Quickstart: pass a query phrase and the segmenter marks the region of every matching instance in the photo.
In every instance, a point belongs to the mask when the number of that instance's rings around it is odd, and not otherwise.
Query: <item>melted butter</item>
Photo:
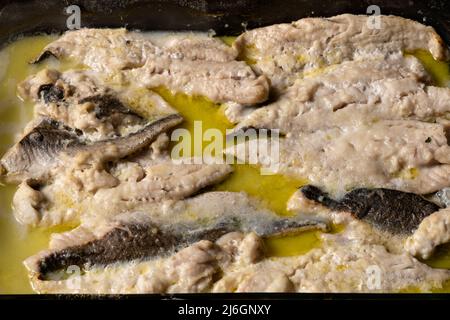
[[[443,61],[436,61],[433,57],[428,51],[424,50],[416,50],[412,52],[408,52],[404,55],[412,55],[416,57],[422,64],[426,70],[432,77],[437,85],[443,87],[450,86],[450,66],[447,62]]]
[[[285,257],[301,255],[306,253],[313,248],[319,247],[321,243],[319,236],[320,232],[316,230],[308,230],[310,231],[305,231],[297,235],[288,236],[284,237],[275,237],[269,238],[264,240],[266,255],[273,257]]]
[[[31,120],[33,112],[32,103],[20,101],[16,91],[17,85],[27,77],[47,67],[65,71],[77,65],[72,62],[60,62],[55,59],[50,59],[44,63],[33,65],[27,63],[35,58],[45,46],[56,38],[55,36],[37,36],[20,39],[10,44],[0,51],[0,59],[1,63],[0,70],[0,156],[14,143],[18,133],[22,130],[27,122]],[[24,259],[48,247],[49,238],[52,233],[70,229],[70,227],[60,227],[46,230],[42,229],[27,230],[19,225],[13,218],[11,205],[13,196],[16,190],[16,186],[0,186],[0,294],[20,294],[33,292],[29,284],[27,273],[22,263]]]
[[[270,237],[264,240],[266,255],[273,257],[285,257],[296,256],[301,255],[306,253],[312,249],[321,247],[321,243],[320,235],[321,231],[315,230],[308,230],[295,235],[283,236],[278,236]],[[333,225],[329,233],[335,234],[339,233],[344,230],[344,225]],[[343,265],[342,268],[346,268]]]
[[[255,45],[251,44],[247,45],[246,45],[240,54],[239,53],[238,59],[246,62],[249,66],[256,64],[258,61],[258,50]],[[270,59],[270,57],[266,57],[269,59]]]
[[[283,216],[293,215],[293,213],[287,210],[286,205],[288,200],[298,188],[306,184],[306,180],[293,179],[280,175],[260,175],[260,171],[258,167],[245,164],[233,164],[233,173],[224,181],[212,189],[218,191],[245,192],[251,196],[261,200],[262,204],[276,213]],[[154,90],[160,94],[163,98],[183,116],[185,120],[180,127],[188,130],[193,137],[194,133],[194,121],[202,121],[203,129],[214,128],[219,129],[225,137],[226,130],[233,127],[226,118],[223,113],[221,106],[201,97],[194,97],[178,93],[175,94],[164,88],[158,88]],[[265,239],[265,245],[269,256],[277,257],[303,254],[314,248],[318,247],[320,243],[317,230],[312,230],[303,232],[299,234]],[[206,146],[203,144],[202,149]]]
[[[450,244],[440,245],[436,250],[436,251],[431,258],[425,261],[427,264],[435,268],[450,269]]]
[[[446,269],[450,269],[450,244],[445,244],[438,247],[432,257],[424,262],[430,266],[434,268]],[[450,293],[450,280],[448,280],[443,286],[442,288],[432,290],[433,292],[438,293]]]
[[[219,39],[229,46],[232,46],[235,41],[237,37],[235,36],[222,36],[217,38],[219,38]]]
[[[224,114],[223,109],[220,105],[212,102],[204,97],[196,96],[191,96],[181,93],[173,93],[168,89],[160,87],[159,88],[152,89],[165,99],[171,106],[177,110],[184,119],[183,123],[177,128],[182,128],[187,130],[191,137],[191,155],[196,156],[202,156],[204,148],[212,142],[205,141],[200,135],[209,129],[218,129],[223,137],[222,144],[224,146],[226,130],[232,128],[233,126],[227,119]],[[201,123],[202,132],[195,132],[195,122],[198,121],[197,124]],[[199,147],[195,148],[196,140],[199,141]],[[222,150],[216,150],[217,154]]]
[[[303,180],[288,178],[284,176],[276,174],[272,175],[260,175],[260,171],[259,168],[249,165],[243,164],[235,164],[233,172],[229,178],[214,188],[220,191],[245,192],[251,196],[259,198],[266,206],[277,214],[285,216],[292,215],[293,213],[287,210],[286,205],[289,199],[299,188],[307,183],[307,181]]]
[[[280,215],[290,215],[286,208],[287,201],[298,188],[306,184],[305,180],[292,179],[279,175],[260,175],[260,171],[257,167],[245,164],[233,164],[233,173],[223,182],[215,187],[215,190],[220,191],[245,192],[251,196],[261,199],[266,206]],[[194,133],[194,121],[202,121],[203,130],[211,128],[219,129],[225,137],[226,130],[233,127],[225,117],[220,106],[211,102],[204,98],[200,97],[194,97],[179,93],[175,94],[164,88],[159,88],[154,91],[156,91],[183,116],[185,120],[180,127],[187,129],[193,137]],[[204,142],[203,148],[209,142]]]
[[[225,135],[226,129],[230,129],[234,126],[228,121],[223,112],[223,108],[218,104],[212,102],[206,98],[198,96],[191,96],[181,93],[173,93],[169,90],[165,88],[157,88],[153,90],[160,95],[173,107],[182,115],[185,120],[181,126],[181,127],[187,129],[193,136],[194,132],[194,121],[201,121],[202,123],[203,130],[205,130],[213,128],[218,129]]]

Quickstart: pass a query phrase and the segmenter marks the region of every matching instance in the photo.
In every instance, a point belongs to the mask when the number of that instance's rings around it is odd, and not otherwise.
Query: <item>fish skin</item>
[[[18,85],[18,94],[22,100],[35,102],[34,110],[35,118],[49,118],[59,121],[72,128],[78,129],[83,131],[86,139],[92,142],[122,136],[127,134],[136,128],[140,128],[152,121],[171,114],[178,113],[161,96],[154,92],[134,85],[112,86],[103,76],[96,72],[88,70],[71,70],[63,72],[46,68],[36,74],[28,77]]]
[[[104,94],[97,94],[84,97],[81,98],[76,101],[77,104],[92,103],[95,105],[94,112],[97,119],[103,119],[117,113],[133,115],[139,118],[143,117],[127,108],[115,95],[106,93]],[[43,100],[45,104],[54,103],[63,103],[67,102],[67,99],[74,99],[70,97],[66,97],[66,92],[59,86],[52,84],[44,84],[39,87],[38,93],[39,98]]]
[[[179,114],[173,114],[155,121],[138,131],[122,137],[100,141],[92,144],[88,144],[80,148],[81,150],[73,152],[76,154],[82,151],[92,153],[103,154],[106,149],[114,145],[117,149],[113,159],[109,158],[106,160],[111,160],[123,158],[134,153],[153,142],[160,134],[181,123],[183,119]]]
[[[29,64],[36,64],[41,62],[47,59],[48,58],[53,57],[58,59],[59,57],[59,56],[56,52],[52,52],[52,50],[45,50],[42,52],[35,58],[30,61]]]
[[[179,240],[177,236],[171,236],[163,232],[154,225],[142,225],[137,224],[126,226],[124,225],[116,227],[106,234],[100,239],[95,240],[83,245],[66,248],[52,253],[46,256],[38,262],[39,279],[44,280],[44,275],[50,272],[59,270],[72,265],[83,266],[87,263],[92,264],[109,264],[120,261],[139,259],[149,255],[156,255],[164,249],[171,250]],[[107,250],[113,246],[116,250]]]
[[[43,99],[45,103],[57,102],[63,100],[64,98],[64,90],[59,87],[52,84],[45,84],[40,86],[38,92],[39,96]]]
[[[194,223],[158,224],[152,221],[127,223],[121,222],[115,225],[101,237],[80,245],[69,246],[42,256],[36,263],[36,269],[41,280],[45,280],[45,275],[74,265],[81,267],[88,265],[106,265],[119,262],[163,256],[202,240],[216,241],[225,234],[236,231],[253,232],[262,237],[277,236],[295,233],[313,228],[328,231],[326,223],[318,221],[300,220],[295,218],[277,219],[268,219],[260,216],[257,221],[261,224],[255,227],[254,220],[250,220],[234,215],[220,218],[208,226],[204,226]]]
[[[345,194],[343,198],[339,200],[335,200],[331,198],[324,192],[315,186],[307,185],[300,189],[304,196],[309,199],[319,203],[333,210],[346,212],[350,212],[355,218],[366,221],[378,229],[399,235],[410,235],[415,231],[423,219],[433,213],[439,210],[439,206],[417,194],[382,188],[373,188],[375,189],[361,188],[355,189]]]
[[[122,104],[121,101],[112,95],[93,95],[95,96],[90,96],[79,100],[78,103],[82,104],[88,102],[95,103],[95,108],[94,110],[96,118],[101,119],[110,116],[115,113],[130,114],[142,118],[142,117],[129,109]]]
[[[436,195],[438,199],[440,204],[444,207],[450,207],[450,188],[444,188],[436,193]]]
[[[171,47],[157,46],[148,39],[139,34],[122,29],[83,29],[67,32],[58,39],[46,46],[36,59],[30,63],[38,63],[51,56],[60,59],[69,57],[80,63],[88,66],[94,70],[106,74],[120,74],[127,81],[138,82],[142,87],[153,88],[164,86],[174,91],[204,96],[216,103],[223,103],[232,101],[247,105],[263,102],[267,99],[269,91],[269,83],[265,75],[256,75],[246,63],[235,59],[234,49],[227,47],[211,38],[206,41],[204,49],[196,49],[198,54],[190,55],[186,47],[186,43]],[[215,47],[210,46],[216,41]],[[229,53],[224,53],[224,48]]]
[[[94,112],[97,119],[103,119],[117,113],[133,115],[139,118],[143,117],[127,108],[117,97],[112,94],[104,93],[106,94],[97,94],[84,97],[77,100],[76,103],[81,104],[89,102],[95,104]],[[66,92],[61,88],[53,84],[45,84],[40,86],[38,92],[39,98],[43,100],[45,104],[54,103],[65,103],[71,97],[66,97]]]
[[[80,147],[82,143],[77,134],[73,131],[56,121],[49,119],[43,119],[40,123],[20,140],[17,144],[7,151],[0,161],[3,169],[2,174],[7,182],[19,182],[28,178],[34,178],[41,175],[44,169],[50,170],[55,163],[61,150],[66,149]]]
[[[43,120],[4,155],[0,161],[1,167],[0,174],[8,182],[17,183],[29,178],[36,179],[40,179],[58,164],[59,158],[63,153],[73,157],[82,152],[87,152],[91,154],[98,154],[103,161],[110,161],[122,158],[139,150],[149,145],[157,138],[159,134],[166,131],[182,122],[183,118],[177,114],[173,114],[155,121],[149,124],[138,132],[133,133],[128,136],[88,143],[82,140],[76,132],[56,121],[48,119]],[[113,157],[109,153],[109,158],[101,158],[107,149],[112,147],[116,148]]]

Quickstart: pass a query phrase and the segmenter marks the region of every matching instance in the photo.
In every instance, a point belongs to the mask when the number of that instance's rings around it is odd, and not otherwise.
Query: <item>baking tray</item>
[[[448,0],[380,0],[319,0],[289,0],[281,1],[259,0],[238,0],[234,1],[206,0],[101,0],[97,1],[89,0],[3,0],[0,4],[0,43],[4,43],[22,34],[33,34],[39,32],[62,32],[67,30],[66,23],[67,15],[64,9],[70,5],[78,5],[81,9],[81,27],[126,27],[130,29],[153,30],[197,30],[202,31],[213,30],[219,35],[237,35],[244,30],[276,23],[289,22],[308,16],[331,16],[344,13],[366,14],[368,6],[375,5],[380,7],[382,15],[393,14],[416,20],[436,28],[446,43],[450,43],[450,4]]]
[[[448,45],[450,44],[450,2],[446,0],[433,0],[429,1],[417,0],[376,1],[372,0],[353,1],[347,0],[288,0],[284,1],[250,0],[225,1],[209,0],[133,0],[71,1],[51,0],[42,1],[36,0],[21,0],[17,1],[3,0],[0,4],[0,47],[21,36],[42,33],[61,33],[67,30],[66,22],[68,15],[65,10],[68,5],[78,5],[81,10],[81,27],[125,27],[129,29],[150,30],[180,30],[213,31],[218,35],[238,35],[245,30],[277,23],[289,22],[311,16],[331,16],[344,13],[367,14],[367,8],[371,5],[379,6],[383,15],[391,14],[409,18],[434,27]],[[179,295],[140,295],[139,297],[127,295],[118,296],[114,295],[91,296],[67,295],[0,295],[0,300],[11,300],[33,299],[39,301],[51,299],[89,300],[93,298],[110,299],[168,299],[234,300],[245,299],[281,299],[310,301],[335,299],[340,300],[355,300],[366,299],[371,300],[390,299],[397,300],[401,294],[274,294],[181,294]],[[443,294],[426,294],[427,299],[447,299]],[[421,300],[425,295],[408,295],[409,300]]]

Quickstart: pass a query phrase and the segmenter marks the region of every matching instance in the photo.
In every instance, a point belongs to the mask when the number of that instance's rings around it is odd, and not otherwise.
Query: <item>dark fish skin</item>
[[[124,261],[138,259],[148,256],[154,256],[164,253],[165,250],[173,250],[180,240],[178,235],[167,234],[153,225],[142,225],[136,224],[127,226],[120,226],[109,231],[105,236],[100,239],[92,241],[84,245],[69,247],[60,251],[54,252],[39,261],[38,266],[39,277],[42,281],[47,273],[60,270],[72,265],[76,265],[82,267],[86,264],[97,265],[105,265],[120,261]]]
[[[247,126],[238,129],[229,134],[227,134],[226,139],[228,140],[232,140],[240,136],[256,137],[260,137],[260,133],[265,133],[269,138],[273,136],[280,137],[284,137],[286,136],[277,129],[263,128],[264,127],[259,128],[254,126]]]
[[[132,115],[144,120],[141,116],[124,106],[122,102],[113,95],[109,94],[99,94],[95,95],[83,97],[75,101],[79,104],[83,104],[89,102],[94,104],[94,112],[97,119],[103,119],[109,117],[115,114],[121,114]],[[38,97],[47,104],[52,103],[58,104],[67,102],[66,99],[70,99],[72,97],[66,97],[66,93],[63,88],[53,84],[44,84],[39,87],[38,93]]]
[[[113,158],[105,159],[111,161],[117,159],[123,158],[138,151],[152,143],[160,134],[180,124],[184,120],[179,114],[172,114],[148,124],[147,126],[136,132],[123,137],[99,141],[92,144],[87,144],[79,148],[79,150],[74,150],[68,153],[78,153],[83,151],[95,154],[103,155],[106,149],[112,146],[116,147],[116,152]]]
[[[434,203],[427,200],[420,195],[394,190],[382,188],[376,188],[372,189],[362,188],[355,189],[348,193],[340,200],[334,200],[317,187],[308,185],[301,188],[301,191],[306,198],[317,202],[333,210],[340,211],[349,212],[358,219],[366,221],[378,229],[398,235],[410,235],[415,231],[423,219],[434,212],[438,211],[440,207]]]
[[[0,161],[1,168],[0,172],[7,182],[20,182],[28,178],[38,179],[50,171],[58,162],[60,155],[64,153],[70,156],[75,156],[81,152],[87,152],[102,156],[108,148],[114,146],[116,151],[113,157],[104,160],[110,161],[122,158],[134,153],[150,144],[162,133],[177,125],[184,120],[181,116],[174,114],[155,121],[149,124],[138,132],[122,137],[104,140],[91,143],[84,142],[79,136],[80,132],[74,131],[53,120],[45,119],[6,153]]]
[[[111,95],[95,95],[79,99],[78,103],[82,104],[88,102],[94,103],[95,107],[94,111],[97,119],[102,119],[111,116],[116,113],[132,115],[142,118],[138,115],[123,105],[118,99]]]
[[[325,232],[329,232],[328,226],[324,223],[316,221],[306,221],[301,223],[298,221],[290,219],[278,219],[272,221],[262,228],[262,230],[254,230],[259,236],[266,237],[279,237],[297,234],[300,230],[305,231],[309,229],[320,229]]]
[[[46,274],[66,268],[72,265],[76,265],[82,268],[87,265],[106,265],[119,262],[162,256],[172,253],[176,250],[202,240],[215,241],[225,234],[234,231],[254,231],[261,236],[266,237],[273,235],[277,236],[314,228],[325,230],[329,227],[325,223],[317,222],[301,221],[293,219],[274,219],[267,223],[263,221],[262,232],[247,229],[245,222],[236,217],[231,216],[205,227],[182,224],[166,225],[159,226],[154,223],[143,223],[121,224],[113,228],[102,237],[82,245],[78,245],[65,248],[59,251],[53,252],[39,260],[38,265],[39,278],[44,279]]]
[[[143,122],[144,118],[140,115],[127,108],[118,98],[111,94],[98,94],[84,97],[77,99],[76,103],[81,104],[89,102],[94,104],[94,112],[97,119],[103,119],[111,117],[117,114],[132,115]],[[53,84],[44,84],[39,87],[38,94],[38,98],[42,100],[47,104],[53,103],[60,104],[66,104],[73,99],[63,88]],[[110,120],[114,122],[114,119]]]
[[[45,103],[57,102],[63,100],[64,98],[64,90],[61,88],[52,84],[47,84],[40,86],[38,91],[39,97],[43,99]]]
[[[28,63],[32,64],[36,64],[41,62],[45,60],[50,57],[54,57],[58,59],[59,58],[59,54],[55,51],[56,52],[53,52],[49,50],[45,50],[37,57],[33,60]]]
[[[6,177],[8,181],[22,180],[22,176],[33,176],[33,172],[40,175],[42,168],[51,169],[61,151],[73,148],[79,148],[82,144],[79,137],[76,132],[65,127],[59,122],[49,119],[45,119],[26,135],[14,146],[6,153],[0,161],[3,173]]]

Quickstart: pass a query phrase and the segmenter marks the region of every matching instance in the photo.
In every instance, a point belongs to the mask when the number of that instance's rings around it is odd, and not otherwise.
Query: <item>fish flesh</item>
[[[194,227],[184,224],[180,225],[158,226],[152,223],[127,225],[121,224],[111,230],[102,237],[82,245],[65,248],[42,258],[38,263],[38,273],[44,275],[50,272],[55,272],[73,265],[81,267],[88,265],[106,265],[118,262],[152,258],[170,253],[178,249],[202,240],[215,241],[225,234],[237,231],[241,231],[239,217],[226,218],[211,226]],[[273,233],[279,236],[284,233],[300,232],[306,229],[317,228],[323,230],[327,229],[325,225],[306,221],[301,222],[285,219],[278,221],[274,221],[274,225],[269,225],[261,236],[269,236]]]
[[[271,158],[266,162],[278,164],[275,172],[295,176],[327,189],[327,192],[338,193],[350,189],[367,186],[393,189],[421,194],[433,193],[449,185],[450,165],[447,116],[450,112],[450,89],[430,86],[426,71],[416,58],[393,54],[385,59],[346,61],[320,74],[299,79],[274,102],[257,109],[241,119],[235,128],[235,132],[243,131],[248,128],[278,130],[283,138],[279,140],[280,150],[277,158]],[[236,152],[233,147],[228,150],[239,159],[248,162],[245,142]],[[257,159],[262,168],[267,166],[261,159],[266,160],[267,156],[263,155]]]
[[[431,202],[416,194],[381,188],[370,189],[366,188],[361,188],[355,189],[345,194],[342,199],[336,200],[331,198],[325,193],[317,187],[308,184],[300,189],[302,193],[307,199],[315,201],[335,211],[350,212],[357,219],[363,220],[377,228],[394,234],[405,235],[409,235],[413,233],[424,219],[440,209],[435,203]]]
[[[261,237],[280,236],[294,234],[311,229],[319,229],[323,231],[328,231],[328,225],[324,222],[311,220],[301,216],[286,218],[278,218],[272,214],[268,214],[260,210],[253,214],[251,210],[240,215],[228,209],[226,214],[221,216],[216,212],[207,211],[203,208],[204,215],[202,219],[190,219],[183,213],[184,218],[178,217],[179,222],[169,222],[165,217],[160,215],[153,216],[147,212],[124,213],[111,221],[100,223],[96,220],[80,227],[61,236],[57,243],[53,245],[54,250],[46,251],[30,259],[28,265],[33,261],[35,271],[42,277],[49,273],[75,265],[81,267],[97,265],[106,265],[118,262],[147,259],[173,254],[177,250],[202,240],[215,241],[227,233],[235,232],[254,233]],[[209,197],[206,193],[202,198]],[[225,198],[230,198],[225,192]],[[213,195],[213,199],[220,199]]]
[[[283,133],[296,132],[311,132],[321,129],[352,124],[353,126],[383,119],[388,120],[411,119],[431,122],[437,119],[445,119],[450,112],[450,107],[447,101],[450,97],[450,89],[432,86],[427,72],[418,60],[414,57],[405,57],[401,55],[392,55],[385,59],[344,62],[319,74],[302,78],[298,80],[281,95],[276,101],[261,107],[245,116],[240,120],[236,129],[252,126],[254,127],[278,129]]]
[[[412,255],[424,259],[430,258],[438,246],[450,242],[450,208],[444,208],[424,218],[419,225],[417,229],[405,242],[405,250]]]
[[[209,39],[201,44],[198,40],[193,42],[185,39],[176,39],[166,47],[159,47],[155,45],[148,39],[136,33],[130,32],[124,29],[81,29],[67,32],[60,38],[47,46],[34,62],[34,64],[50,56],[54,56],[59,59],[70,58],[86,65],[99,72],[108,74],[115,79],[123,77],[124,82],[133,81],[147,88],[153,88],[164,86],[173,91],[181,92],[191,95],[201,95],[219,103],[232,101],[243,104],[254,104],[267,100],[269,88],[268,82],[265,76],[256,76],[252,69],[243,62],[235,60],[235,54],[229,54],[230,50],[226,45],[215,39]],[[195,52],[186,53],[190,48],[195,48]],[[207,50],[198,48],[204,46]],[[185,43],[188,47],[184,48]]]
[[[201,33],[191,32],[183,32],[179,33],[169,32],[146,33],[145,37],[155,45],[163,49],[170,54],[174,56],[180,56],[193,60],[199,60],[223,62],[234,60],[237,58],[237,53],[234,49],[218,39]]]
[[[384,58],[387,54],[409,52],[419,49],[429,50],[435,59],[445,61],[448,56],[447,50],[443,41],[433,28],[405,18],[381,15],[376,17],[380,24],[379,28],[373,26],[374,16],[344,14],[328,18],[304,18],[289,24],[278,24],[248,31],[239,36],[233,44],[242,59],[249,61],[256,72],[267,76],[277,92],[282,92],[301,76],[345,61],[369,59],[376,57]]]
[[[232,168],[226,165],[188,164],[173,164],[170,159],[157,159],[155,164],[142,167],[138,163],[131,161],[120,162],[107,170],[95,166],[86,168],[83,166],[62,172],[53,178],[53,182],[40,185],[33,181],[27,180],[21,183],[13,198],[14,214],[17,221],[24,225],[47,227],[63,224],[74,224],[94,217],[113,217],[123,212],[137,210],[146,210],[157,203],[168,204],[189,197],[203,189],[222,181],[232,172]]]
[[[50,249],[27,259],[25,263],[30,273],[33,288],[40,293],[145,293],[196,292],[271,292],[275,291],[316,292],[346,292],[350,291],[365,292],[393,292],[413,286],[425,291],[441,286],[450,276],[447,270],[433,269],[404,252],[390,251],[373,238],[369,229],[361,228],[367,224],[354,219],[343,232],[320,234],[321,246],[301,255],[290,257],[266,257],[259,234],[271,235],[271,226],[280,220],[293,221],[312,221],[306,216],[283,218],[277,217],[266,209],[262,209],[244,193],[220,192],[208,192],[180,201],[165,212],[163,207],[156,207],[153,212],[134,213],[117,219],[123,223],[140,224],[144,221],[152,221],[156,224],[166,226],[182,223],[192,226],[192,230],[198,230],[195,225],[203,220],[202,228],[226,221],[234,225],[233,217],[237,216],[245,221],[238,224],[251,233],[230,232],[224,235],[214,242],[203,240],[176,251],[168,252],[158,258],[119,262],[110,265],[74,266],[63,268],[63,272],[38,273],[39,262],[55,252],[100,239],[112,229],[106,224],[92,221],[96,228],[84,225],[72,231],[53,235],[50,244]],[[366,281],[369,266],[379,266],[380,286],[372,289]],[[326,224],[318,220],[312,220],[320,224],[313,223],[309,228],[320,228]],[[80,270],[75,275],[73,270]]]
[[[31,283],[34,290],[40,293],[87,293],[91,294],[122,293],[166,293],[184,292],[197,293],[210,291],[212,284],[221,276],[222,272],[233,265],[257,263],[263,256],[263,241],[253,233],[247,234],[234,232],[225,235],[215,242],[203,240],[184,248],[170,256],[148,260],[117,263],[105,266],[94,266],[88,270],[73,266],[68,269],[46,275],[45,280],[39,280],[36,273],[31,271]]]
[[[119,88],[107,85],[101,75],[93,71],[81,70],[75,70],[60,72],[50,69],[45,69],[34,75],[30,76],[18,86],[18,91],[22,99],[35,101],[34,112],[36,117],[50,118],[59,121],[72,128],[82,130],[87,137],[92,140],[98,140],[125,135],[142,127],[149,121],[178,113],[156,93],[145,89],[139,89],[132,85],[123,86]]]
[[[417,288],[423,292],[428,292],[433,288],[440,288],[450,277],[450,271],[442,269],[434,269],[419,261],[408,254],[391,252],[382,245],[366,241],[367,231],[350,235],[334,234],[322,234],[320,238],[324,241],[320,248],[316,248],[302,255],[290,257],[264,259],[259,262],[238,267],[228,269],[224,276],[213,284],[212,292],[219,293],[232,292],[281,292],[328,293],[333,292],[384,293],[388,292],[395,293],[412,287]]]
[[[392,189],[419,194],[433,193],[450,185],[450,162],[448,158],[450,147],[447,138],[447,129],[444,123],[431,123],[413,120],[381,120],[361,123],[349,117],[342,126],[333,126],[330,122],[329,127],[311,132],[289,132],[279,139],[279,154],[266,152],[262,147],[257,151],[256,162],[264,168],[272,166],[271,170],[276,173],[288,175],[307,180],[331,193],[339,194],[347,190],[366,186]],[[238,141],[237,145],[224,151],[249,164],[251,154],[246,150],[250,143],[246,141],[242,143]]]
[[[99,190],[90,198],[86,199],[86,205],[99,215],[103,212],[118,213],[125,211],[135,210],[150,203],[166,200],[179,200],[188,197],[205,188],[216,184],[224,180],[233,170],[231,166],[224,164],[181,164],[173,161],[169,158],[164,158],[151,165],[144,166],[145,176],[140,179],[129,179],[121,182],[117,186],[110,188],[103,188]]]
[[[44,119],[4,155],[0,162],[2,169],[2,174],[7,181],[12,182],[20,182],[26,179],[34,179],[38,180],[49,174],[51,170],[61,163],[61,156],[65,155],[72,158],[82,154],[88,154],[95,157],[102,161],[110,161],[123,158],[138,151],[152,143],[160,134],[181,123],[183,120],[181,116],[174,114],[153,122],[142,129],[125,137],[121,137],[114,139],[108,139],[91,143],[85,141],[80,137],[81,133],[70,129],[58,122],[50,119]]]

